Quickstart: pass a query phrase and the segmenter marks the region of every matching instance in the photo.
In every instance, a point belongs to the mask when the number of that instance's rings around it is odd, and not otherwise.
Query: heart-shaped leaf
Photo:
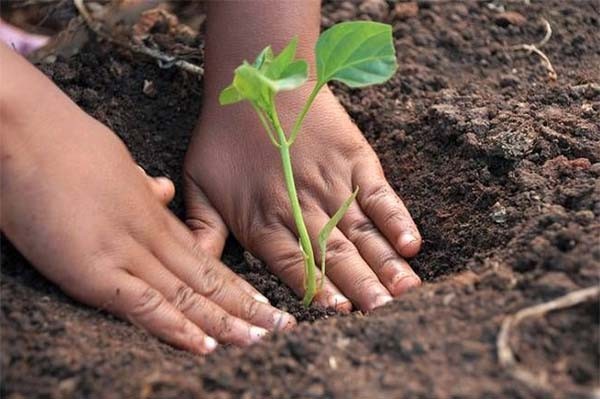
[[[321,34],[316,45],[317,73],[319,83],[323,84],[334,79],[340,81],[351,87],[361,87],[385,82],[393,75],[397,67],[392,31],[390,25],[366,21],[354,21],[337,24]]]

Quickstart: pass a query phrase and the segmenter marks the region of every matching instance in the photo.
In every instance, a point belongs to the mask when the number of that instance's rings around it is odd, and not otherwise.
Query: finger
[[[19,53],[23,55],[27,55],[30,53],[47,44],[50,39],[51,38],[47,36],[34,34],[26,32],[0,20],[0,31],[1,41],[14,48]]]
[[[398,296],[421,283],[420,279],[407,263],[390,244],[373,223],[362,211],[357,203],[353,203],[350,207],[338,226],[345,236],[352,242],[383,284],[393,296]]]
[[[190,251],[185,242],[172,240],[164,246],[157,255],[179,279],[185,282],[197,293],[207,298],[221,307],[230,314],[251,324],[270,330],[280,329],[287,330],[296,325],[296,321],[293,316],[271,306],[261,294],[256,295],[254,288],[249,289],[250,285],[213,257],[199,252]]]
[[[175,187],[172,181],[165,177],[152,177],[147,175],[145,171],[142,167],[138,165],[138,167],[147,179],[149,185],[155,196],[166,206],[174,197],[175,193]]]
[[[189,285],[185,283],[156,259],[150,260],[146,259],[144,264],[133,264],[130,269],[132,273],[153,287],[165,297],[170,303],[190,320],[220,342],[242,346],[251,344],[259,340],[267,334],[267,330],[250,324],[230,314]]]
[[[361,165],[354,170],[354,184],[360,187],[358,195],[358,202],[361,208],[396,249],[404,257],[414,257],[420,249],[422,241],[416,226],[404,204],[387,182],[380,168],[374,168],[371,162],[367,165]]]
[[[196,239],[197,244],[203,251],[217,258],[221,256],[228,233],[227,227],[218,213],[213,207],[210,202],[196,183],[188,175],[184,175],[184,197],[186,208],[186,223],[193,233]]]
[[[298,240],[289,229],[282,224],[278,224],[264,229],[249,243],[249,250],[266,263],[272,272],[276,275],[299,296],[303,296],[305,291],[304,280],[304,258],[299,246]],[[314,299],[317,304],[344,312],[349,312],[352,308],[351,302],[333,285],[329,279],[325,278],[322,289],[317,294]],[[321,273],[317,270],[317,281],[321,280]]]
[[[170,179],[160,176],[162,177],[149,177],[149,183],[154,194],[164,205],[166,205],[173,200],[175,193],[175,187],[173,183]]]
[[[212,352],[218,344],[214,339],[203,332],[201,328],[188,319],[184,314],[175,307],[158,291],[143,281],[123,271],[115,274],[110,279],[102,278],[104,282],[103,292],[93,304],[100,307],[105,308],[138,326],[168,343],[177,347],[199,354],[206,354]]]
[[[197,258],[196,261],[204,259],[206,255],[203,248],[199,244],[194,235],[190,233],[189,229],[174,217],[171,221],[171,227],[170,231],[174,238],[184,246],[184,249],[178,249],[181,251],[189,251]],[[232,279],[234,285],[238,286],[243,291],[258,301],[266,304],[270,304],[269,300],[250,284],[242,278],[238,276],[229,269],[225,267]],[[217,259],[217,261],[222,268],[223,266]]]
[[[377,276],[361,256],[357,249],[339,229],[335,228],[332,232],[327,243],[326,274],[335,285],[362,310],[367,311],[383,305],[392,300],[389,291],[382,285]],[[323,226],[328,222],[329,218],[324,212],[307,213],[305,218],[308,230],[313,242],[314,247],[318,246],[318,235]]]

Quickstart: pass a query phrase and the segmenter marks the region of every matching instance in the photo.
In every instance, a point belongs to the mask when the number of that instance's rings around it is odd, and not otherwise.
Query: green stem
[[[307,229],[305,225],[301,208],[297,193],[294,179],[290,153],[291,142],[287,140],[275,111],[274,111],[271,119],[278,136],[280,144],[279,150],[281,157],[286,187],[290,201],[294,220],[297,228],[302,249],[306,258],[305,263],[305,278],[306,282],[305,293],[303,300],[305,306],[309,306],[317,292],[316,271],[315,258]]]
[[[255,111],[258,115],[261,122],[267,133],[272,144],[278,148],[280,147],[280,145],[275,138],[269,125],[262,110],[252,103],[252,105]]]
[[[315,85],[298,117],[295,122],[288,142],[289,145],[293,144],[296,138],[301,126],[304,119],[307,113],[315,99],[318,93],[325,83],[317,82]]]

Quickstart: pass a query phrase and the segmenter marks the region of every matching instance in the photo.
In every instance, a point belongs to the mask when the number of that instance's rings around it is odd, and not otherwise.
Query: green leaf
[[[243,100],[241,95],[235,87],[231,83],[231,85],[225,88],[220,94],[219,99],[219,103],[222,105],[227,105],[231,104],[236,103]]]
[[[300,86],[306,82],[308,75],[308,64],[304,60],[300,60],[294,62],[290,64],[281,72],[276,80],[273,80],[273,84],[276,88],[276,91],[292,90]]]
[[[318,83],[324,84],[332,80],[337,80],[353,88],[366,86],[385,82],[393,75],[397,67],[394,45],[391,26],[386,24],[367,21],[354,21],[337,24],[322,33],[317,42],[316,49],[317,71]]]
[[[252,65],[257,69],[260,70],[264,67],[262,66],[268,65],[272,62],[273,58],[273,53],[271,47],[272,46],[268,46],[261,51]]]
[[[326,252],[327,242],[330,235],[333,230],[341,220],[358,194],[359,188],[358,186],[349,198],[347,198],[336,212],[320,231],[318,237],[318,242],[319,248],[321,255],[321,268],[322,276],[320,284],[321,288],[322,288],[324,280],[326,265]]]
[[[249,100],[259,108],[268,113],[273,109],[273,99],[275,94],[281,91],[294,89],[302,85],[308,79],[308,65],[304,60],[293,61],[297,40],[293,40],[277,57],[273,59],[270,47],[264,49],[252,65],[245,62],[235,70],[233,83],[221,92],[219,99],[221,105],[231,104],[243,100]]]
[[[265,73],[269,78],[276,79],[280,78],[285,69],[294,61],[298,40],[295,36],[286,47],[274,58],[265,71]]]
[[[266,77],[273,81],[276,91],[292,90],[300,86],[307,80],[308,74],[308,65],[305,61],[301,60],[294,61],[298,40],[295,36],[290,42],[262,71]]]
[[[251,65],[245,63],[235,70],[233,85],[243,99],[249,100],[261,109],[268,112],[272,107],[273,93],[276,91],[272,81],[264,76],[261,72]]]

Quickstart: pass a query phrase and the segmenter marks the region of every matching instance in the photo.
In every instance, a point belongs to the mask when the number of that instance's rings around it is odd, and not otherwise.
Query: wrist
[[[309,76],[315,76],[314,48],[320,32],[320,0],[298,0],[274,1],[266,0],[259,3],[252,1],[230,1],[208,2],[204,87],[205,93],[218,93],[231,82],[234,69],[245,60],[252,62],[262,49],[270,44],[275,52],[280,52],[294,36],[299,38],[296,58],[306,60],[309,65]]]

